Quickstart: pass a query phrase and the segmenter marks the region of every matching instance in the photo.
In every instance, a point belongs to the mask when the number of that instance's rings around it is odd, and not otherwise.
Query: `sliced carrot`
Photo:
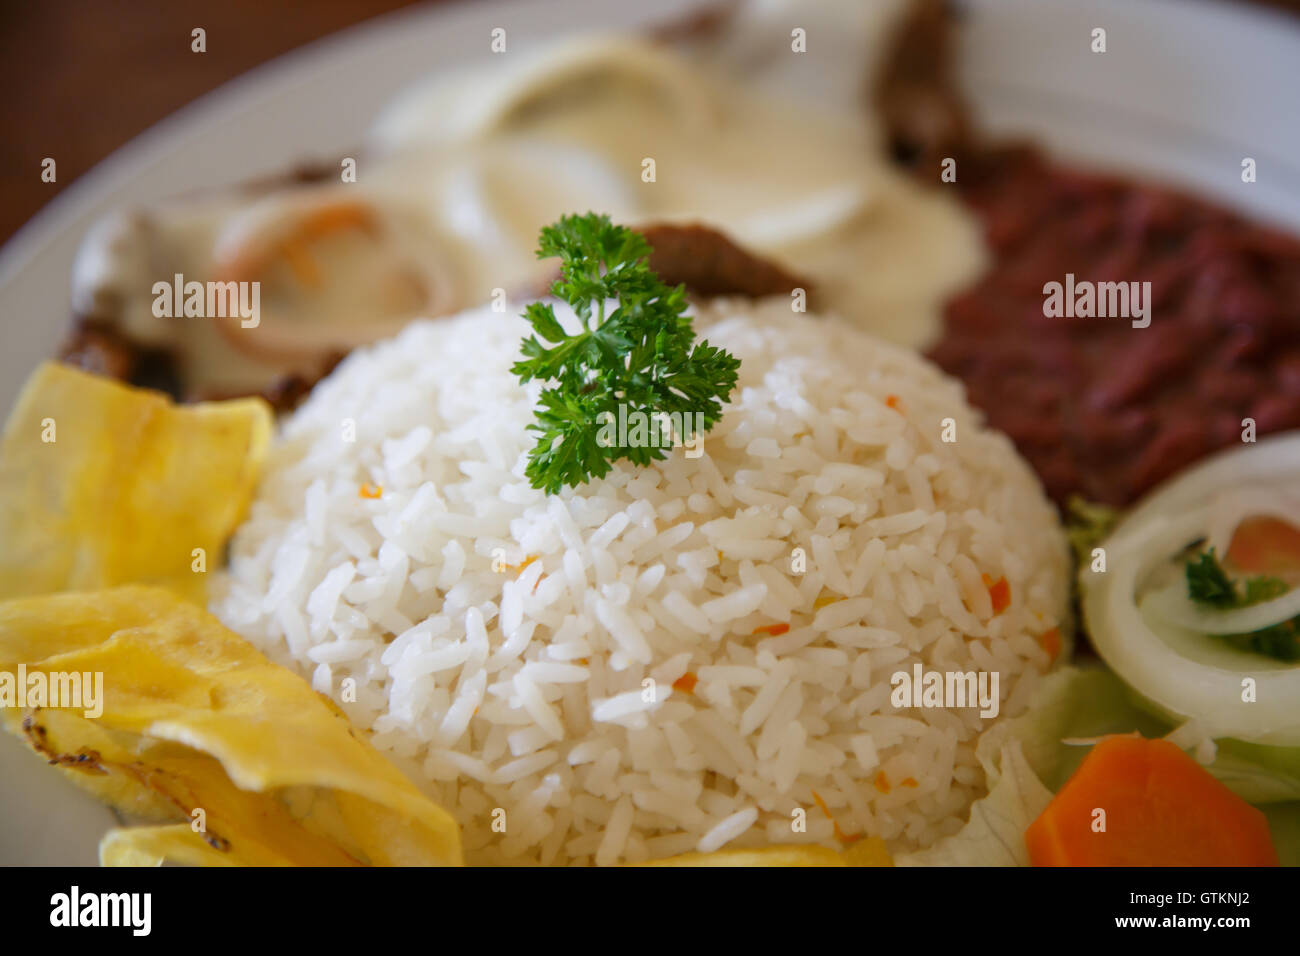
[[[994,616],[1001,614],[1010,604],[1010,587],[1004,576],[994,581],[988,574],[983,574],[982,578],[991,598]]]
[[[377,499],[381,497],[383,489],[381,485],[373,485],[368,482],[364,482],[359,489],[359,496],[368,499]]]
[[[1055,662],[1061,651],[1062,647],[1062,637],[1059,628],[1054,627],[1039,636],[1038,641],[1048,654],[1051,662]]]
[[[673,682],[672,686],[674,689],[683,691],[693,695],[694,689],[698,682],[698,677],[692,672],[688,671]]]
[[[516,571],[520,573],[539,558],[535,555],[526,555],[525,559],[519,565],[505,564],[503,570]]]
[[[1025,839],[1032,863],[1037,866],[1277,866],[1278,861],[1265,816],[1226,787],[1176,745],[1166,740],[1125,735],[1106,737],[1099,741],[1040,816],[1027,828]]]
[[[790,629],[790,624],[783,622],[779,622],[774,624],[759,626],[753,630],[753,634],[765,633],[775,637],[787,633]]]
[[[901,402],[898,396],[893,394],[887,396],[885,403],[891,409],[901,412]]]
[[[888,779],[883,770],[876,775],[873,783],[876,789],[883,794],[888,794],[891,789]]]
[[[900,786],[915,788],[919,786],[918,780],[917,782],[915,778],[909,776],[900,781]]]

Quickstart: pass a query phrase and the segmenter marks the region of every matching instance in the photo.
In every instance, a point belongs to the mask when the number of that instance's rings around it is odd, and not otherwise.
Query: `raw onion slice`
[[[1207,547],[1212,547],[1220,557],[1227,555],[1238,527],[1248,518],[1275,518],[1290,523],[1300,522],[1300,496],[1291,490],[1255,488],[1250,491],[1235,491],[1219,497],[1211,513],[1207,533]]]
[[[213,245],[212,272],[216,280],[260,282],[275,264],[291,264],[285,251],[293,249],[306,258],[315,276],[310,284],[325,288],[328,308],[322,308],[320,291],[297,286],[275,303],[263,301],[258,325],[247,328],[221,317],[209,316],[221,336],[240,353],[258,362],[291,368],[308,367],[316,360],[397,334],[415,316],[437,316],[456,311],[462,303],[448,253],[424,224],[389,199],[355,186],[329,186],[275,194],[249,206],[225,222]],[[382,266],[377,274],[367,274],[354,255],[329,268],[316,264],[308,247],[316,239],[345,235],[369,250]],[[341,290],[351,290],[361,301],[358,308],[341,308]]]
[[[1276,745],[1300,746],[1300,667],[1230,647],[1213,637],[1159,618],[1150,607],[1155,595],[1146,597],[1147,615],[1139,609],[1139,596],[1154,571],[1166,565],[1191,543],[1205,537],[1218,494],[1231,490],[1271,496],[1287,486],[1294,487],[1300,472],[1300,433],[1290,433],[1238,450],[1221,453],[1155,490],[1123,520],[1106,543],[1107,571],[1094,573],[1089,566],[1080,572],[1084,617],[1095,648],[1111,668],[1141,695],[1170,717],[1198,720],[1212,737],[1230,737]],[[1246,678],[1255,681],[1255,701],[1242,700]],[[1242,611],[1268,609],[1268,617],[1285,609],[1268,602]]]
[[[1186,583],[1180,581],[1151,593],[1144,599],[1155,613],[1169,622],[1196,632],[1208,634],[1243,634],[1271,627],[1300,615],[1300,588],[1294,588],[1277,598],[1246,607],[1226,610],[1203,608],[1187,597]]]
[[[368,138],[382,155],[418,148],[440,149],[485,138],[488,134],[510,128],[523,118],[574,91],[609,89],[637,90],[652,101],[686,133],[716,124],[721,108],[710,93],[710,83],[669,50],[629,38],[593,33],[564,41],[543,52],[494,58],[491,65],[440,73],[399,97],[381,113]]]

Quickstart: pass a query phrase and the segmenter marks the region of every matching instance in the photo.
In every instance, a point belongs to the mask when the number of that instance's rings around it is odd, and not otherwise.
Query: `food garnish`
[[[1238,582],[1230,577],[1219,561],[1212,546],[1185,565],[1185,571],[1188,596],[1192,601],[1219,610],[1251,607],[1280,597],[1290,590],[1285,580],[1270,576],[1253,576]],[[1300,660],[1300,613],[1290,619],[1249,632],[1216,634],[1219,638],[1245,650],[1283,661]]]
[[[1114,735],[1095,744],[1083,763],[1026,831],[1025,840],[1034,866],[1277,866],[1278,859],[1264,814],[1237,796],[1176,745],[1164,739],[1145,739],[1136,735]]]
[[[1102,544],[1105,559],[1080,566],[1081,606],[1090,640],[1102,658],[1154,713],[1176,724],[1193,719],[1208,740],[1228,738],[1279,747],[1300,746],[1300,669],[1297,662],[1257,651],[1286,650],[1273,643],[1254,648],[1219,639],[1218,635],[1251,635],[1292,621],[1300,612],[1300,587],[1266,599],[1278,586],[1258,582],[1249,587],[1232,579],[1233,565],[1219,566],[1218,556],[1230,552],[1229,541],[1250,515],[1279,510],[1300,471],[1300,433],[1266,439],[1211,458],[1161,487],[1126,515]],[[1193,554],[1189,591],[1187,548],[1214,547],[1213,560]],[[1256,563],[1249,575],[1266,578],[1283,575]],[[1254,509],[1224,506],[1229,499],[1254,501]]]
[[[620,404],[649,416],[675,415],[684,423],[683,442],[696,434],[690,423],[698,412],[706,432],[714,426],[736,383],[739,360],[725,351],[695,340],[683,285],[670,289],[646,263],[652,249],[643,236],[627,227],[613,225],[607,215],[568,215],[540,232],[538,258],[560,257],[562,274],[550,291],[571,305],[583,327],[572,335],[563,328],[550,302],[533,302],[524,311],[535,333],[522,340],[523,359],[511,368],[523,384],[535,380],[553,383],[541,391],[533,429],[539,436],[524,472],[533,486],[552,494],[607,474],[615,461],[626,459],[640,466],[668,455],[658,442],[640,446],[603,445],[598,438],[605,415],[617,417]]]

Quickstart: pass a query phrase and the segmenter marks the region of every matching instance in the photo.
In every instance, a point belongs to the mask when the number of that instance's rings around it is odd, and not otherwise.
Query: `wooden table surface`
[[[0,131],[0,243],[6,240],[62,189],[137,134],[194,99],[268,59],[369,18],[410,4],[413,0],[0,0]],[[191,31],[198,26],[206,30],[206,53],[193,53]],[[56,160],[56,182],[41,180],[42,161],[48,156]]]

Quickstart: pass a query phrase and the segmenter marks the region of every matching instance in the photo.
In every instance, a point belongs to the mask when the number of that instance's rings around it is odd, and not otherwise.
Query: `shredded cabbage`
[[[1194,725],[1174,725],[1158,716],[1112,672],[1100,666],[1062,668],[1043,679],[1026,713],[996,724],[980,741],[977,752],[989,782],[989,795],[973,804],[969,821],[960,831],[924,850],[899,856],[894,862],[900,866],[1029,866],[1023,834],[1082,761],[1095,740],[1106,735],[1137,732],[1147,738],[1166,736],[1195,756],[1209,754],[1214,758],[1205,768],[1246,801],[1260,805],[1269,820],[1275,846],[1284,865],[1300,865],[1300,748],[1267,746],[1228,739],[1215,740],[1207,749],[1204,730]]]

